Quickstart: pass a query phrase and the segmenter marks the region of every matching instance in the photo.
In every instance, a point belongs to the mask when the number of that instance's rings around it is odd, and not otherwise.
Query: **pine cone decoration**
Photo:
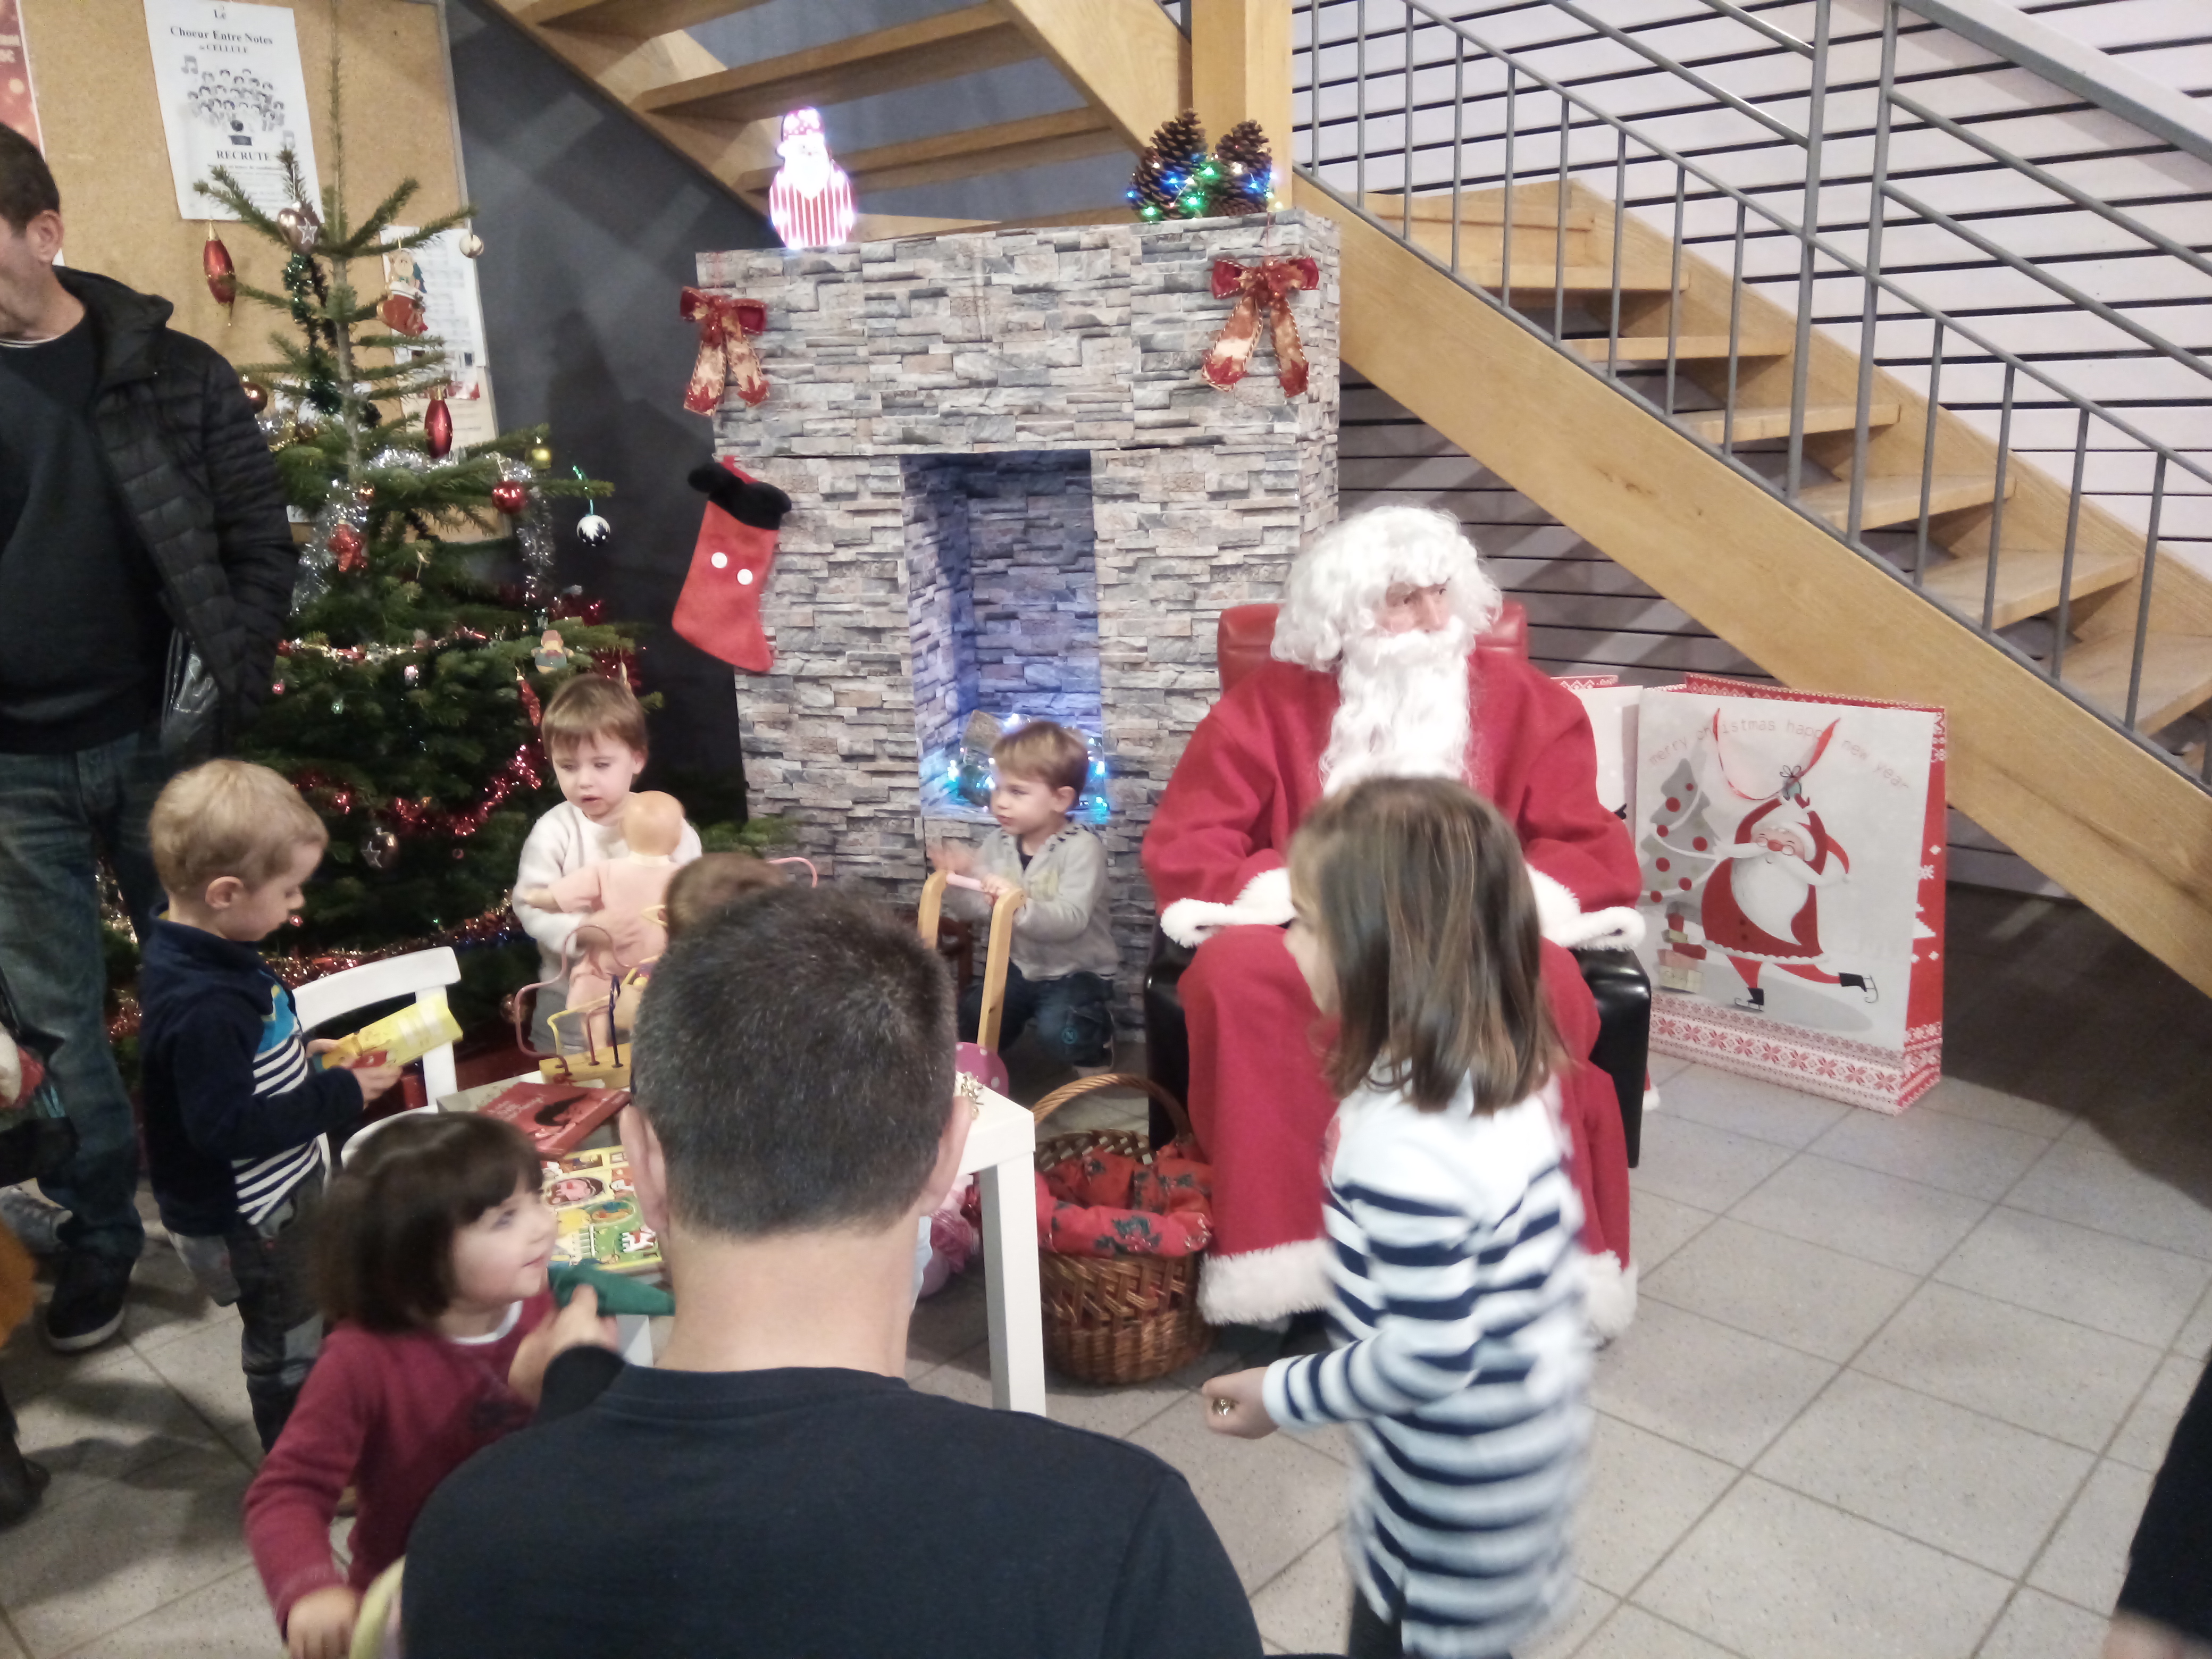
[[[1204,130],[1194,111],[1187,111],[1158,128],[1151,148],[1161,163],[1156,174],[1170,198],[1164,210],[1168,216],[1191,218],[1203,216],[1206,211],[1206,180],[1200,174],[1209,163]]]
[[[1211,181],[1209,211],[1218,216],[1266,211],[1268,204],[1273,163],[1266,137],[1258,123],[1248,119],[1235,125],[1220,139],[1213,156],[1217,177]]]
[[[1151,222],[1175,216],[1176,210],[1176,192],[1165,185],[1164,176],[1168,166],[1155,148],[1148,146],[1140,153],[1127,197],[1141,219]]]

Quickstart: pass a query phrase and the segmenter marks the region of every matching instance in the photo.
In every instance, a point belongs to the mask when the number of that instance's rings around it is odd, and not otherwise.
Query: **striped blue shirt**
[[[291,992],[271,973],[268,974],[270,1008],[264,1018],[253,1062],[253,1093],[256,1098],[289,1095],[306,1084],[312,1073]],[[232,1159],[238,1210],[242,1221],[256,1225],[275,1210],[307,1173],[325,1167],[326,1140],[320,1135],[267,1158]]]
[[[1401,1621],[1404,1651],[1424,1659],[1493,1659],[1528,1639],[1561,1613],[1573,1588],[1567,1534],[1590,1429],[1579,1200],[1565,1168],[1553,1090],[1488,1115],[1475,1115],[1467,1085],[1443,1110],[1424,1113],[1401,1096],[1364,1091],[1344,1101],[1332,1129],[1325,1223],[1332,1247],[1332,1352],[1276,1361],[1265,1379],[1268,1414],[1289,1431],[1346,1423],[1359,1453],[1345,1538],[1355,1582],[1373,1608]]]

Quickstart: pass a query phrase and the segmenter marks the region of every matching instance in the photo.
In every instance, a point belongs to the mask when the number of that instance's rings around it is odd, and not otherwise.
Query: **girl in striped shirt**
[[[1356,1593],[1349,1646],[1352,1659],[1497,1659],[1557,1618],[1572,1583],[1566,1534],[1589,1429],[1578,1200],[1566,1171],[1552,1071],[1563,1059],[1545,996],[1535,903],[1514,832],[1497,811],[1460,783],[1435,778],[1369,781],[1322,803],[1297,833],[1289,857],[1295,917],[1285,940],[1323,1012],[1339,1021],[1326,1065],[1342,1101],[1322,1150],[1332,1285],[1331,1350],[1218,1378],[1206,1387],[1210,1428],[1243,1438],[1347,1423],[1359,1454],[1345,1532]]]

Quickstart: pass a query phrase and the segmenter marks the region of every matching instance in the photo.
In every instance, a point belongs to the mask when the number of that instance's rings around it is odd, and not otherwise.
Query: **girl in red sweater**
[[[383,1125],[330,1188],[316,1224],[317,1296],[331,1328],[291,1417],[245,1497],[246,1534],[292,1659],[344,1659],[363,1589],[404,1552],[415,1517],[437,1484],[477,1450],[529,1421],[548,1361],[564,1346],[612,1340],[586,1286],[556,1316],[546,1285],[556,1221],[541,1195],[539,1164],[530,1140],[507,1123],[465,1114],[421,1114]],[[348,1484],[359,1489],[349,1571],[337,1568],[329,1529]]]

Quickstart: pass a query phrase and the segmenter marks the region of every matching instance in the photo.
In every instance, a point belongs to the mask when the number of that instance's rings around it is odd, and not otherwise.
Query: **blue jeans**
[[[1050,979],[1030,980],[1012,963],[1008,964],[1000,1048],[1007,1049],[1034,1020],[1040,1042],[1056,1060],[1072,1066],[1101,1064],[1110,1059],[1113,1030],[1111,981],[1099,975],[1083,971]],[[982,983],[980,973],[961,999],[960,1029],[963,1040],[975,1041],[981,1014]]]
[[[143,938],[164,901],[148,844],[148,822],[153,802],[170,774],[152,730],[88,750],[57,755],[0,754],[0,966],[33,1043],[42,1048],[79,1142],[73,1156],[40,1185],[50,1198],[71,1211],[59,1234],[65,1248],[136,1261],[144,1231],[137,1206],[138,1145],[131,1104],[108,1042],[104,1014],[106,970],[100,926],[97,860],[104,852],[114,869],[134,925]]]

